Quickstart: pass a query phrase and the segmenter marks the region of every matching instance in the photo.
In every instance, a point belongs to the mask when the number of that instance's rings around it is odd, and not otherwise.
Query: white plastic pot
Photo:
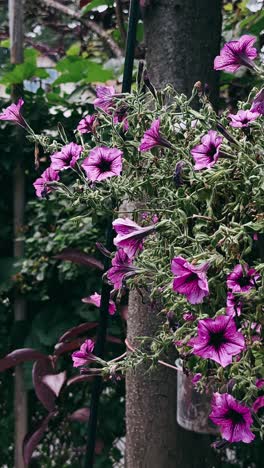
[[[192,382],[192,378],[183,373],[181,359],[176,359],[176,367],[178,368],[177,383],[177,423],[183,428],[197,433],[210,434],[217,434],[217,428],[208,417],[211,411],[211,407],[212,391],[207,394],[197,392]]]

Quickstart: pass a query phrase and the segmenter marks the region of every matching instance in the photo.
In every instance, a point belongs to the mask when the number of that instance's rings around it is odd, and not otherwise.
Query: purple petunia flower
[[[122,123],[123,131],[126,132],[127,132],[129,128],[129,124],[127,118],[127,114],[125,113],[120,112],[116,112],[114,115],[113,120],[114,124],[118,124]]]
[[[240,353],[245,347],[245,341],[242,333],[237,331],[234,319],[230,316],[222,315],[223,316],[218,316],[214,319],[209,318],[198,321],[198,336],[189,341],[189,345],[193,347],[192,353],[206,359],[211,359],[218,363],[224,368],[232,362],[232,357]]]
[[[136,274],[138,269],[132,265],[132,259],[129,258],[123,249],[119,249],[116,253],[112,261],[112,266],[107,272],[107,277],[109,281],[113,284],[115,290],[121,289],[124,280]]]
[[[232,292],[228,292],[227,297],[226,310],[226,314],[233,317],[234,316],[240,316],[242,311],[243,303],[241,299],[237,296],[235,296]]]
[[[250,428],[253,423],[253,420],[251,414],[250,409],[239,402],[231,395],[227,393],[224,394],[214,393],[212,403],[212,411],[209,416],[214,423],[220,427],[221,434],[223,438],[231,443],[241,441],[245,443],[250,443],[256,436],[251,432]]]
[[[232,290],[233,293],[240,293],[247,292],[255,287],[255,282],[261,277],[254,268],[251,268],[246,264],[243,265],[239,264],[234,267],[232,272],[228,275],[227,280],[227,287]]]
[[[254,113],[256,112],[262,115],[264,115],[264,88],[262,88],[257,94],[254,99],[251,106],[250,111]]]
[[[94,294],[88,297],[82,299],[82,302],[89,304],[92,304],[99,308],[101,303],[101,295],[97,293],[94,293]],[[114,315],[116,311],[116,306],[112,299],[109,302],[109,310],[108,310],[110,315]]]
[[[260,389],[260,388],[264,387],[264,378],[260,378],[256,380],[256,387]]]
[[[262,408],[263,406],[264,408],[264,396],[261,396],[257,398],[254,402],[252,406],[253,411],[256,413],[258,412],[258,410]]]
[[[151,127],[145,132],[140,144],[139,149],[139,151],[143,152],[148,151],[154,147],[159,146],[163,146],[169,148],[171,148],[171,144],[160,134],[160,119],[156,119],[151,125]]]
[[[171,265],[171,269],[172,273],[176,276],[173,282],[173,290],[181,294],[185,295],[188,301],[192,304],[197,304],[202,302],[204,297],[210,294],[209,293],[208,284],[206,274],[208,267],[208,262],[198,266],[193,265],[180,256],[173,258]]]
[[[195,162],[194,170],[198,170],[206,168],[211,168],[217,161],[219,157],[220,147],[223,141],[223,138],[217,134],[217,132],[211,129],[208,133],[201,138],[201,144],[197,145],[190,151],[192,155]]]
[[[77,128],[78,131],[83,134],[90,133],[91,133],[94,131],[96,119],[96,117],[93,113],[93,115],[88,115],[81,120],[78,125]]]
[[[37,180],[33,183],[34,189],[35,187],[37,197],[42,198],[44,197],[53,190],[50,186],[47,185],[47,182],[52,182],[57,181],[59,180],[59,176],[57,172],[55,171],[50,167],[49,166],[42,174],[40,178],[36,179]]]
[[[253,68],[254,66],[253,60],[257,57],[257,50],[253,47],[252,47],[256,40],[255,36],[247,35],[243,35],[239,40],[233,41],[226,43],[220,53],[220,55],[215,58],[214,63],[214,70],[224,70],[232,73],[237,71],[241,66],[245,66],[249,68]]]
[[[202,378],[202,374],[201,373],[197,373],[193,376],[192,381],[191,379],[193,385],[196,386],[196,385],[200,380]]]
[[[183,314],[183,320],[190,322],[193,322],[195,319],[195,315],[191,312],[187,312]]]
[[[248,110],[244,111],[245,110],[240,110],[235,114],[229,114],[227,117],[231,119],[230,126],[237,128],[239,128],[248,127],[251,122],[257,119],[260,115],[258,112],[253,112]]]
[[[51,168],[56,171],[59,171],[71,168],[73,168],[75,165],[80,156],[83,149],[82,146],[72,142],[66,145],[58,152],[51,155]]]
[[[129,258],[133,258],[139,250],[142,250],[143,246],[143,241],[145,237],[151,234],[156,230],[156,226],[152,225],[147,227],[142,227],[133,221],[128,218],[118,218],[112,223],[115,230],[118,235],[114,240],[114,245],[122,248]]]
[[[82,166],[86,174],[87,178],[94,182],[97,181],[101,181],[107,178],[115,176],[119,176],[122,170],[122,158],[123,152],[115,148],[110,148],[102,146],[103,147],[97,147],[92,150],[87,158],[83,161]]]
[[[90,362],[96,359],[96,358],[92,353],[94,349],[94,345],[95,345],[94,341],[90,339],[88,339],[81,345],[80,350],[79,350],[72,353],[73,367],[79,367],[85,365],[86,365]]]
[[[21,109],[24,103],[23,99],[21,98],[20,97],[17,103],[13,103],[5,109],[4,108],[2,112],[0,115],[0,120],[12,121],[13,122],[24,128],[28,127],[27,126],[25,121],[21,114]]]
[[[113,106],[113,97],[115,96],[116,92],[114,87],[112,86],[106,86],[102,85],[96,87],[96,91],[97,97],[94,101],[94,106],[101,109],[108,114],[110,113],[109,108]]]

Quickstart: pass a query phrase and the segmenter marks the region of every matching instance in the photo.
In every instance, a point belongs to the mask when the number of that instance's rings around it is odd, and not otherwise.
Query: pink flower
[[[47,182],[59,181],[59,176],[57,172],[55,171],[50,167],[49,166],[42,174],[40,178],[36,179],[37,180],[33,183],[34,189],[35,187],[37,197],[42,198],[44,197],[53,190],[50,186],[47,185]]]
[[[209,294],[208,284],[206,274],[208,267],[208,263],[197,266],[190,264],[187,260],[180,256],[176,257],[172,260],[171,269],[172,273],[176,276],[173,282],[173,290],[181,294],[185,295],[188,301],[192,304],[197,304],[203,302],[203,298]]]
[[[220,55],[215,58],[214,63],[214,70],[224,70],[232,73],[237,71],[241,66],[245,66],[249,68],[253,68],[254,66],[253,60],[257,57],[257,50],[252,47],[256,40],[254,36],[247,35],[243,35],[239,40],[233,41],[226,43],[220,53]]]
[[[220,147],[223,141],[223,138],[217,134],[217,132],[211,129],[208,133],[201,138],[201,144],[197,145],[190,151],[192,155],[195,162],[194,170],[198,170],[206,168],[210,168],[215,165],[219,157]]]
[[[201,373],[197,373],[193,376],[192,381],[192,382],[194,386],[198,383],[196,382],[199,382],[202,377],[202,374]]]
[[[94,182],[97,181],[99,182],[110,177],[117,176],[121,175],[122,167],[122,158],[123,152],[115,148],[110,148],[102,146],[103,147],[97,147],[92,150],[87,158],[83,161],[82,166],[86,174],[87,178]]]
[[[250,291],[255,286],[256,281],[261,277],[254,268],[249,268],[247,264],[242,265],[238,264],[234,268],[232,272],[228,275],[227,280],[227,287],[234,293],[242,293]]]
[[[73,367],[79,367],[87,364],[92,361],[96,359],[96,358],[92,353],[94,349],[94,341],[90,339],[87,339],[81,346],[79,351],[76,351],[72,353]]]
[[[264,407],[264,396],[259,396],[261,397],[258,397],[255,401],[252,406],[254,412],[256,413],[258,412],[260,408]]]
[[[183,314],[183,319],[186,321],[191,322],[195,320],[195,317],[193,313],[191,312],[187,312]]]
[[[129,124],[127,118],[127,114],[125,113],[119,112],[117,110],[113,118],[113,120],[114,124],[118,124],[122,123],[123,131],[126,132],[127,132],[129,128]]]
[[[62,148],[60,152],[54,153],[51,157],[51,168],[56,171],[64,170],[66,169],[73,168],[75,165],[80,156],[83,149],[82,146],[79,145],[72,142],[66,145]]]
[[[93,113],[93,115],[88,115],[81,120],[78,125],[77,128],[78,131],[83,134],[87,133],[91,133],[94,131],[96,119],[96,117]]]
[[[254,112],[254,113],[248,110],[244,111],[245,110],[240,110],[235,114],[231,114],[231,112],[228,116],[231,120],[230,124],[232,127],[239,128],[248,127],[250,123],[258,118],[260,114],[258,112]]]
[[[107,277],[109,281],[113,284],[115,290],[119,290],[122,286],[125,279],[130,277],[136,274],[137,268],[132,265],[132,261],[126,254],[123,249],[119,249],[116,253],[112,261],[112,266],[107,272]]]
[[[256,382],[256,387],[260,389],[260,388],[264,387],[264,378],[259,378],[261,379],[257,379]]]
[[[154,232],[157,226],[153,225],[146,227],[142,227],[133,221],[128,218],[117,218],[113,223],[113,227],[118,235],[114,240],[114,245],[122,248],[129,258],[133,258],[139,250],[142,250],[143,246],[143,239]]]
[[[240,298],[232,293],[233,292],[228,292],[227,297],[227,301],[226,314],[233,317],[234,316],[240,316],[242,311],[243,303],[241,299],[242,298]]]
[[[27,126],[25,121],[21,114],[21,109],[24,103],[23,99],[19,98],[18,102],[16,104],[14,103],[9,106],[5,109],[4,108],[2,112],[0,115],[0,120],[12,121],[13,122],[24,128],[28,127]]]
[[[109,108],[113,106],[113,97],[115,96],[116,92],[114,87],[112,86],[106,86],[102,85],[96,87],[96,91],[97,97],[94,101],[94,106],[101,109],[108,114],[110,113]]]
[[[220,426],[221,435],[226,440],[232,443],[241,441],[245,443],[250,443],[256,436],[251,432],[250,428],[253,423],[253,420],[251,414],[250,409],[239,402],[231,395],[226,393],[224,394],[214,393],[212,403],[212,411],[209,417],[216,425]]]
[[[95,305],[96,307],[100,308],[101,299],[101,295],[97,293],[94,293],[94,294],[88,297],[82,299],[82,302]],[[116,311],[116,307],[115,303],[111,300],[109,302],[109,313],[110,315],[114,315]]]
[[[258,113],[262,115],[264,115],[264,88],[262,88],[257,94],[254,99],[252,103],[252,105],[250,111],[254,113]]]
[[[151,125],[151,127],[145,132],[140,144],[139,149],[139,151],[144,152],[148,151],[154,147],[159,146],[163,146],[169,148],[171,148],[171,144],[160,134],[160,119],[156,119]]]
[[[245,347],[245,341],[243,335],[237,331],[235,322],[233,318],[225,315],[218,316],[214,319],[209,318],[198,321],[198,336],[190,340],[189,345],[193,347],[192,353],[206,359],[211,359],[224,367],[232,363],[232,357],[240,353]]]

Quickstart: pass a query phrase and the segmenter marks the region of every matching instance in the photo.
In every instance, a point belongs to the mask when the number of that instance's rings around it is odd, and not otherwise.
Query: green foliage
[[[71,54],[67,56],[69,57],[64,58],[57,63],[56,68],[60,75],[53,84],[55,86],[59,84],[66,83],[70,82],[91,83],[98,81],[104,82],[109,79],[113,78],[113,73],[109,70],[104,69],[103,66],[96,62],[88,59],[87,58],[77,57]]]

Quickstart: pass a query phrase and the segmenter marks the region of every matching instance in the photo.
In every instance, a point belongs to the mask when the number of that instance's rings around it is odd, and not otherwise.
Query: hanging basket
[[[183,372],[181,359],[176,359],[176,366],[178,370],[177,381],[177,422],[184,429],[203,434],[217,434],[218,432],[215,426],[208,417],[211,410],[212,391],[207,394],[202,394],[197,392],[191,380],[193,380]]]

